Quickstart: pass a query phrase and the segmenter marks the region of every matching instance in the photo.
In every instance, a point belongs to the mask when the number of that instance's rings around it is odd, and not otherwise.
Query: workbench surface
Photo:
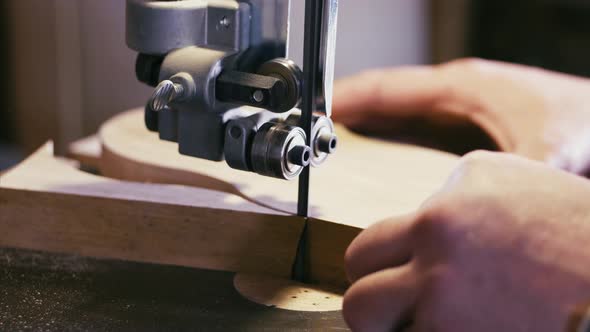
[[[51,254],[21,250],[0,248],[0,331],[181,331],[341,331],[347,329],[340,312],[314,313],[296,312],[267,307],[250,302],[239,295],[233,287],[233,273],[210,271],[179,267],[86,258],[77,256]]]

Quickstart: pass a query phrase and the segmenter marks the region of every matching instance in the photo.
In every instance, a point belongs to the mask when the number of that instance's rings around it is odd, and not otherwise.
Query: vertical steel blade
[[[332,109],[333,88],[335,64],[335,57],[337,34],[338,7],[339,3],[338,0],[324,0],[323,15],[323,23],[322,30],[320,64],[320,72],[318,76],[321,81],[318,84],[318,111],[323,112],[330,118]]]

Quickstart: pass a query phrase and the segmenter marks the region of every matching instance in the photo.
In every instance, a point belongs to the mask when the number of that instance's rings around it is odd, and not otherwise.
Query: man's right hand
[[[336,82],[333,119],[353,129],[371,133],[390,133],[403,130],[405,125],[411,123],[415,127],[416,121],[448,125],[457,120],[473,124],[486,132],[501,151],[514,153],[533,159],[547,162],[552,165],[579,174],[587,174],[590,169],[590,80],[523,66],[475,59],[464,59],[442,65],[371,71]]]
[[[444,186],[413,213],[393,218],[368,228],[353,241],[346,253],[346,267],[352,285],[345,295],[343,314],[353,331],[400,331],[403,326],[406,332],[454,332],[461,331],[494,332],[499,331],[522,332],[557,332],[572,331],[580,324],[580,314],[587,310],[590,299],[590,209],[586,201],[590,194],[590,181],[524,158],[502,153],[476,152],[463,158]]]

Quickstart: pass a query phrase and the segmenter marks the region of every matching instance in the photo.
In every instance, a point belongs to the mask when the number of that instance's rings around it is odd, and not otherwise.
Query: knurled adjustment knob
[[[181,84],[173,82],[170,80],[164,80],[158,84],[148,104],[153,111],[158,112],[164,110],[172,101],[182,99],[184,96],[185,89]]]

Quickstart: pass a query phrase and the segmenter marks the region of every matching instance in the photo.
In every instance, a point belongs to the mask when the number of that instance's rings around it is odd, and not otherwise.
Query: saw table
[[[278,309],[257,304],[247,300],[238,293],[233,286],[234,273],[203,270],[199,269],[111,260],[102,260],[70,255],[44,253],[30,250],[0,249],[0,331],[214,331],[338,331],[347,330],[346,325],[338,311],[324,312],[301,312]]]

